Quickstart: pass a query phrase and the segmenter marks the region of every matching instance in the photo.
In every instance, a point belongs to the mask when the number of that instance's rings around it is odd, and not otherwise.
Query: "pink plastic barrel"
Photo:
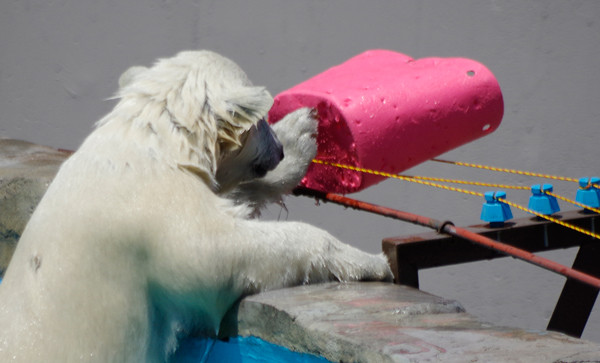
[[[316,108],[319,120],[318,159],[393,173],[398,173],[468,142],[491,133],[499,126],[503,115],[503,99],[497,80],[487,68],[476,61],[460,58],[426,58],[415,60],[404,54],[386,50],[369,50],[277,95],[269,115],[270,123],[276,122],[288,113],[302,107]],[[348,193],[359,191],[384,179],[374,175],[313,163],[302,182],[303,186],[327,192]]]

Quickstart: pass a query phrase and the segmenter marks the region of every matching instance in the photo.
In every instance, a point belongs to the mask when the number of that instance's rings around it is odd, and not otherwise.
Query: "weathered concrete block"
[[[69,151],[59,150],[18,140],[8,139],[0,139],[0,277],[2,276],[14,251],[18,240],[27,222],[57,171],[61,163],[71,154]]]
[[[547,331],[530,331],[487,324],[466,313],[458,302],[437,297],[411,287],[381,283],[330,283],[318,285],[310,285],[267,292],[245,298],[240,304],[238,314],[238,333],[243,336],[256,336],[267,341],[284,346],[296,351],[320,355],[332,361],[349,362],[574,362],[600,362],[600,345],[590,342]]]

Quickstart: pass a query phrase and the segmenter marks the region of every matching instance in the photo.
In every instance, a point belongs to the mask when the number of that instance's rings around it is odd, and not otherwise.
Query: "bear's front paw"
[[[372,255],[364,253],[359,259],[360,260],[349,261],[348,265],[341,269],[343,272],[341,281],[350,281],[354,280],[361,281],[380,281],[393,282],[393,275],[386,258],[383,254],[377,255]]]
[[[379,281],[392,282],[394,277],[386,257],[383,253],[378,255],[370,255],[373,259],[371,267],[363,272],[363,276],[361,276],[360,280],[365,281]]]
[[[287,115],[281,120],[272,126],[273,130],[282,144],[284,151],[284,165],[292,166],[295,171],[301,171],[294,173],[304,175],[308,166],[317,154],[317,144],[316,140],[318,123],[313,110],[309,108],[301,108]]]
[[[394,279],[386,257],[382,254],[375,255],[369,254],[353,247],[342,243],[332,238],[327,245],[325,254],[327,261],[327,267],[331,275],[338,281],[385,281],[390,282]]]

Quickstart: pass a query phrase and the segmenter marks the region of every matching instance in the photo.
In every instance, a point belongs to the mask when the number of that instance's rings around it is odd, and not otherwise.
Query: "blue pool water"
[[[282,362],[291,363],[325,363],[330,362],[325,358],[303,353],[294,352],[284,347],[267,342],[259,338],[253,337],[235,337],[225,341],[202,339],[189,339],[183,342],[180,348],[171,361],[175,363],[197,363],[201,362],[210,363],[224,362],[235,363],[278,363]]]

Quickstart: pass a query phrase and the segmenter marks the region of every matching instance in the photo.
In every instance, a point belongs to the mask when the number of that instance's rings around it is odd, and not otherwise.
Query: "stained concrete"
[[[237,328],[225,333],[254,336],[296,351],[321,355],[332,361],[352,362],[600,362],[600,345],[560,334],[542,331],[530,331],[487,324],[467,313],[459,302],[435,296],[409,287],[382,283],[330,283],[271,291],[248,297],[242,300],[237,311],[229,317]],[[4,270],[26,222],[60,166],[71,153],[18,140],[0,139],[0,272]]]
[[[244,336],[256,336],[267,341],[284,346],[296,351],[321,355],[334,362],[564,362],[600,362],[600,345],[548,331],[528,331],[485,323],[465,312],[460,303],[431,295],[413,288],[385,283],[363,283],[309,285],[268,292],[248,297],[241,302],[238,315],[238,333]]]
[[[0,139],[0,277],[2,276],[14,251],[18,240],[29,218],[58,170],[61,163],[71,154],[67,151],[55,149],[19,140],[7,139]]]

